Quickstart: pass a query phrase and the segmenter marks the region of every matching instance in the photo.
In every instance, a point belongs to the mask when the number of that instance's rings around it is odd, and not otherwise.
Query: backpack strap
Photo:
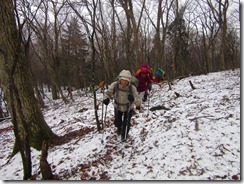
[[[129,94],[133,95],[132,88],[132,84],[130,82],[129,89]]]
[[[119,82],[118,81],[113,90],[113,96],[118,89],[119,87]]]

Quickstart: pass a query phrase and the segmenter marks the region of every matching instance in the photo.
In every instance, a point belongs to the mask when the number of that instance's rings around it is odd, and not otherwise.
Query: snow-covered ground
[[[168,84],[164,83],[160,86],[154,83],[149,102],[145,102],[142,111],[136,110],[132,120],[132,125],[127,142],[122,144],[116,135],[113,123],[114,117],[114,111],[112,103],[108,104],[104,132],[97,132],[95,120],[92,93],[87,96],[80,91],[74,91],[74,100],[65,105],[61,100],[55,101],[46,99],[46,107],[43,112],[47,123],[58,136],[65,136],[65,141],[49,148],[48,160],[55,175],[61,180],[182,180],[241,180],[241,156],[240,95],[240,69],[211,73],[206,75],[194,76],[173,81],[172,90],[169,90]],[[14,137],[10,120],[0,121],[0,180],[22,180],[23,174],[20,153],[14,157],[6,164],[11,153],[14,141]],[[39,164],[40,151],[32,150],[33,174],[37,180],[41,179]],[[101,105],[102,94],[99,89],[96,95]],[[102,107],[100,104],[98,113],[101,120]],[[190,80],[196,89],[191,89]],[[155,110],[157,106],[162,109]],[[178,98],[176,93],[180,94]]]

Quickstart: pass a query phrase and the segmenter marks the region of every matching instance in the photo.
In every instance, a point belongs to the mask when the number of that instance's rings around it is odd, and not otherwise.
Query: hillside
[[[96,132],[92,93],[87,96],[80,91],[74,91],[74,102],[65,105],[61,100],[55,101],[46,98],[46,107],[43,111],[46,121],[54,133],[62,137],[56,144],[51,146],[49,150],[48,160],[57,179],[62,180],[176,180],[240,180],[240,161],[241,157],[240,122],[240,69],[211,73],[205,75],[193,76],[173,81],[172,90],[169,90],[169,86],[165,83],[160,86],[154,83],[149,102],[145,102],[143,109],[140,112],[136,110],[132,120],[132,125],[127,142],[122,144],[117,137],[113,123],[114,108],[111,102],[108,106],[104,132]],[[11,153],[14,141],[14,137],[10,120],[0,121],[0,180],[22,180],[23,175],[20,155],[18,154],[7,163],[8,158]],[[40,152],[32,149],[33,179],[41,180],[39,165]],[[102,93],[98,89],[97,98],[102,99]],[[98,112],[101,118],[102,109],[100,104]],[[192,89],[189,82],[190,80],[196,89]]]

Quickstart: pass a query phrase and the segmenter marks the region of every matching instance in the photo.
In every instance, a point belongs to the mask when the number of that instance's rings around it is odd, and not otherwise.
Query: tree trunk
[[[29,179],[31,176],[31,157],[30,146],[41,151],[42,141],[45,140],[49,140],[53,138],[54,134],[46,123],[34,94],[31,78],[30,68],[28,60],[28,44],[24,45],[22,38],[22,25],[17,26],[12,1],[0,1],[0,17],[3,24],[0,29],[0,76],[2,80],[4,94],[6,98],[7,104],[11,114],[15,137],[15,143],[12,155],[13,156],[20,151],[24,169],[24,179]]]

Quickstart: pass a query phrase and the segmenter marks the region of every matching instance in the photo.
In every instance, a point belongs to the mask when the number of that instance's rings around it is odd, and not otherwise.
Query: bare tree
[[[141,37],[139,26],[140,27],[141,20],[143,11],[144,11],[145,5],[145,0],[142,3],[141,9],[139,13],[138,22],[136,22],[132,0],[119,0],[119,2],[123,9],[125,13],[127,22],[126,29],[126,43],[125,41],[126,47],[126,56],[127,64],[130,68],[128,69],[133,70],[133,68],[136,68],[135,64],[143,63],[143,50],[141,53],[140,46],[140,42],[139,38]]]
[[[92,0],[92,2],[90,3],[86,1],[87,2],[82,3],[83,6],[86,7],[90,19],[88,20],[87,20],[80,14],[75,5],[75,2],[68,2],[70,6],[74,11],[78,17],[79,17],[83,24],[86,29],[91,49],[91,54],[90,58],[88,62],[92,64],[91,84],[94,100],[95,117],[96,119],[97,127],[98,131],[102,130],[101,122],[99,121],[98,114],[98,107],[96,95],[95,84],[95,76],[96,70],[97,56],[96,56],[98,52],[96,48],[95,42],[96,30],[96,16],[98,5],[98,0]]]
[[[3,84],[3,89],[7,100],[7,104],[11,114],[12,122],[14,128],[15,142],[12,155],[13,157],[16,153],[20,152],[22,159],[24,174],[24,179],[26,180],[30,178],[32,174],[31,164],[32,166],[30,147],[41,150],[42,142],[45,140],[51,140],[55,136],[45,121],[39,106],[35,97],[32,85],[30,69],[28,58],[29,39],[25,40],[23,33],[23,27],[25,23],[20,21],[16,7],[17,7],[16,1],[0,1],[0,15],[1,21],[5,23],[0,29],[0,74],[2,79],[4,79]]]
[[[226,50],[226,44],[227,26],[227,11],[229,7],[229,0],[220,0],[216,1],[216,4],[213,4],[213,2],[209,0],[207,0],[207,3],[212,12],[214,18],[219,25],[220,29],[220,35],[221,33],[220,40],[220,57],[221,61],[220,62],[220,66],[222,70],[226,69],[226,58],[225,54]]]
[[[153,40],[153,47],[151,51],[151,58],[153,61],[154,68],[158,68],[158,67],[162,68],[163,66],[167,67],[166,60],[166,52],[165,47],[166,49],[166,45],[167,29],[168,31],[170,13],[173,5],[174,0],[168,0],[164,1],[158,0],[157,9],[157,14],[155,22],[153,18],[154,17],[151,17],[147,9],[146,13],[151,23],[151,24],[155,30],[155,34]],[[166,73],[169,73],[168,69]],[[168,68],[164,69],[165,70]]]
[[[48,71],[51,82],[52,94],[54,100],[59,98],[58,94],[60,94],[64,102],[66,103],[68,102],[63,93],[61,89],[59,73],[60,69],[60,45],[60,37],[62,29],[63,24],[65,23],[67,19],[68,13],[62,13],[62,10],[65,5],[65,1],[57,2],[51,0],[49,1],[39,1],[41,2],[35,6],[37,6],[37,10],[33,12],[32,8],[33,8],[32,4],[27,4],[25,7],[27,12],[23,12],[27,21],[27,22],[34,32],[38,40],[38,43],[41,44],[42,52],[40,55],[41,59]],[[38,13],[41,14],[40,12],[42,12],[43,19],[40,19],[37,15]],[[50,15],[53,15],[53,20],[54,21],[50,20]],[[61,14],[64,15],[60,21]]]
[[[213,17],[211,13],[212,12],[207,11],[204,15],[203,19],[201,20],[202,34],[202,43],[203,45],[202,50],[204,57],[204,72],[207,73],[211,71],[213,71],[214,55],[217,40],[216,39],[217,36],[219,31],[219,27],[217,26],[215,20],[211,17]]]
[[[180,5],[178,0],[176,0],[174,6],[174,12],[175,16],[173,21],[169,24],[168,31],[169,39],[171,43],[173,56],[173,62],[174,66],[173,70],[176,75],[183,75],[187,74],[187,63],[189,56],[188,46],[188,42],[189,34],[187,30],[187,26],[184,18],[184,14],[187,6],[187,1],[184,5]]]

